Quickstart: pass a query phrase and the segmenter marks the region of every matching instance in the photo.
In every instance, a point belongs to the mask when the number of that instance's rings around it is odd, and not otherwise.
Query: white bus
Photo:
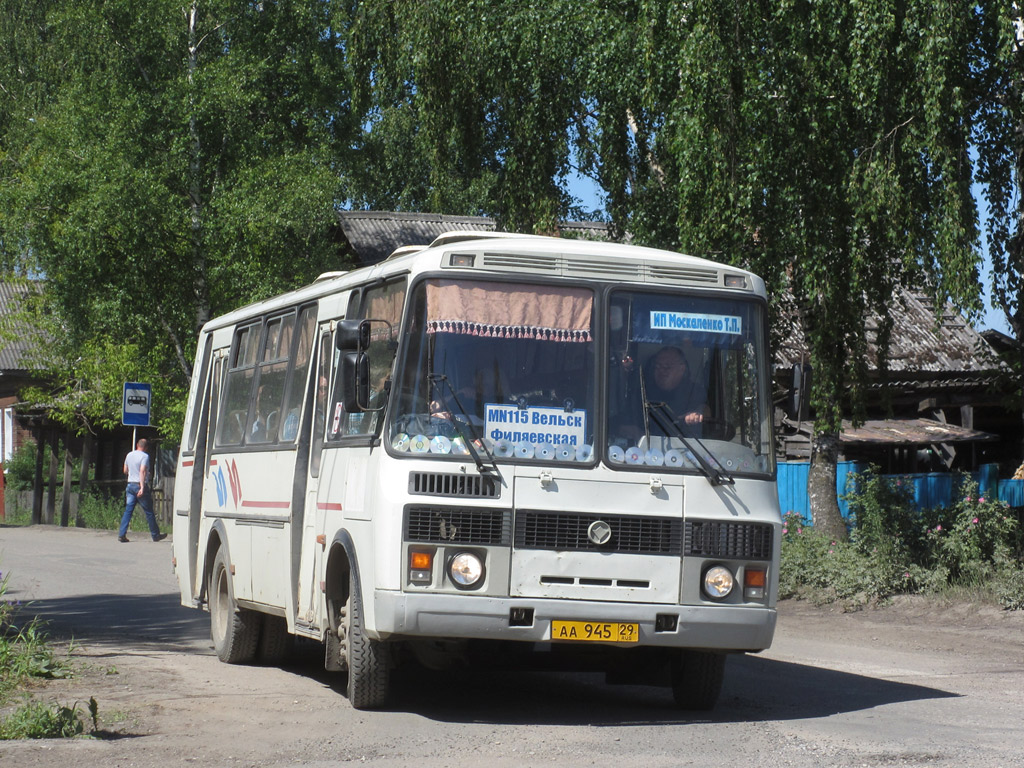
[[[532,236],[461,232],[444,235],[427,247],[403,248],[373,267],[324,275],[312,285],[213,319],[201,330],[174,492],[174,557],[183,605],[209,610],[216,653],[228,664],[281,658],[292,635],[323,642],[326,668],[346,673],[349,702],[358,709],[382,706],[397,663],[410,660],[434,666],[482,653],[603,669],[609,681],[669,684],[680,708],[711,709],[717,700],[727,655],[769,648],[775,629],[781,520],[775,482],[766,299],[763,280],[740,269],[680,254],[632,246]],[[686,391],[670,390],[668,378],[683,382]]]

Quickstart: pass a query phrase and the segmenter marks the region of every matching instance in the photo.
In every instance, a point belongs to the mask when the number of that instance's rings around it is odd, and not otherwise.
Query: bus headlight
[[[450,558],[448,570],[450,579],[457,586],[461,588],[473,588],[480,583],[484,574],[484,566],[480,557],[470,552],[461,552]]]
[[[729,595],[734,587],[735,581],[733,574],[725,567],[720,565],[711,567],[705,572],[703,582],[704,591],[710,598],[718,600],[723,599]]]

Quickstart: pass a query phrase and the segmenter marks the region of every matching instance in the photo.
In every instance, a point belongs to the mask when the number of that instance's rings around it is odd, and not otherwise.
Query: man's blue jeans
[[[126,507],[121,522],[119,532],[119,538],[125,538],[136,504],[140,504],[145,514],[152,537],[156,537],[160,533],[154,514],[151,489],[148,489],[140,498],[138,494],[141,484],[129,482],[126,489]]]

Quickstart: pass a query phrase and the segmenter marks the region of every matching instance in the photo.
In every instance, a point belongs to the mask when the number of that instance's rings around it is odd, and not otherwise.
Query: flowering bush
[[[801,597],[819,602],[834,600],[861,602],[902,593],[933,593],[958,585],[981,586],[991,591],[1007,609],[1024,609],[1024,574],[1022,570],[1020,538],[1016,519],[1005,503],[984,496],[969,476],[960,478],[955,502],[951,507],[921,510],[914,508],[911,485],[897,477],[884,477],[874,468],[851,478],[850,491],[843,497],[850,507],[852,526],[850,542],[833,542],[806,525],[800,515],[791,512],[784,515],[779,597]]]
[[[926,532],[933,561],[946,567],[952,579],[975,581],[991,576],[997,567],[1010,561],[1017,520],[1011,516],[1008,506],[1003,502],[982,496],[976,483],[969,481],[962,485],[958,500],[945,517],[947,524],[939,523]]]
[[[892,559],[888,550],[865,554],[853,543],[834,540],[805,525],[799,515],[788,513],[784,520],[782,541],[780,579],[780,598],[797,597],[821,603],[839,600],[856,603],[862,603],[886,597],[900,590],[904,581],[902,563]]]

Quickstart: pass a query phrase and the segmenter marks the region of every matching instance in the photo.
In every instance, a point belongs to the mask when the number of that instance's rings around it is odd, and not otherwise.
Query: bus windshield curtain
[[[460,283],[449,281],[433,281],[427,284],[427,333],[449,333],[498,338],[570,342],[590,342],[593,294],[587,289],[535,285]]]

